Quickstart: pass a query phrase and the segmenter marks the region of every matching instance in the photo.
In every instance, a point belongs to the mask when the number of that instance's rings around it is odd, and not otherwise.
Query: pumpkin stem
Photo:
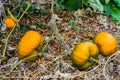
[[[8,7],[7,11],[11,18],[16,22],[18,22],[17,18],[15,17],[14,16],[9,9]]]
[[[93,62],[99,63],[98,60],[94,59],[96,58],[90,57],[89,60],[91,61],[95,61]]]

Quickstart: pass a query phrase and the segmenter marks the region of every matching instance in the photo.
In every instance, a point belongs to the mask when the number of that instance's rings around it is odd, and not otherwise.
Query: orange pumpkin
[[[113,35],[107,32],[101,32],[97,34],[94,39],[94,43],[98,46],[100,53],[105,56],[108,56],[114,53],[117,49],[117,41]]]
[[[10,17],[8,17],[3,20],[3,21],[6,25],[7,28],[11,28],[15,26],[16,22]]]
[[[71,59],[74,65],[80,70],[85,70],[94,65],[95,61],[92,59],[96,59],[98,55],[98,49],[96,45],[94,43],[90,42],[82,42],[78,44],[77,44],[71,54]]]
[[[40,34],[39,32],[33,31],[27,31],[23,37],[21,39],[18,45],[18,56],[22,59],[30,56],[34,54],[36,54],[37,55],[40,51],[42,49],[43,43],[43,38]],[[37,57],[32,57],[34,58],[32,58],[28,60],[33,60]]]

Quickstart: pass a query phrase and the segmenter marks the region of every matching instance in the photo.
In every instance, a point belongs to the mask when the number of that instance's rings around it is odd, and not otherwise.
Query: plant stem
[[[53,37],[55,33],[55,32],[56,31],[52,32],[51,38],[49,39],[45,46],[46,47],[42,47],[44,48],[40,51],[43,52],[49,43]]]
[[[90,59],[89,57],[90,61],[95,61],[93,62],[99,63],[98,60],[94,59],[96,58],[90,57]]]

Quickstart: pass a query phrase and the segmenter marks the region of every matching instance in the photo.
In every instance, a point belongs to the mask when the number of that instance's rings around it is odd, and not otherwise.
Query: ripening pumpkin
[[[16,22],[12,19],[14,18],[8,17],[4,19],[3,22],[5,23],[7,28],[11,28],[15,26]]]
[[[37,55],[40,51],[42,49],[43,43],[43,37],[41,36],[39,32],[34,31],[30,30],[32,31],[27,31],[24,36],[23,36],[18,44],[18,55],[20,59],[24,59],[24,58],[32,56],[33,54]],[[29,61],[33,60],[37,58],[37,56],[34,57],[27,60]]]
[[[101,32],[97,34],[94,39],[94,43],[98,46],[100,53],[105,56],[108,56],[114,53],[117,49],[117,41],[113,35],[107,32]]]
[[[71,59],[74,65],[80,70],[85,70],[94,65],[95,61],[93,61],[97,58],[98,54],[98,49],[97,47],[94,43],[90,42],[85,41],[87,42],[82,42],[76,45],[74,49],[71,54]]]

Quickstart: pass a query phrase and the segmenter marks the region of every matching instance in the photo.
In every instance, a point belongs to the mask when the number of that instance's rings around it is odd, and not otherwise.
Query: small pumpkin
[[[74,65],[80,70],[85,70],[94,65],[95,61],[93,61],[97,58],[98,54],[98,49],[96,45],[94,43],[85,41],[86,42],[82,42],[76,45],[74,49],[71,54],[71,59]]]
[[[33,55],[37,55],[40,51],[42,49],[43,43],[43,38],[39,32],[34,31],[30,30],[32,31],[27,31],[24,36],[23,36],[18,44],[18,55],[20,59],[25,59],[23,58],[29,57]],[[27,60],[29,61],[33,60],[37,58],[37,56],[34,57]]]
[[[105,56],[108,56],[114,53],[117,49],[117,41],[113,35],[107,32],[101,32],[97,34],[94,39],[94,43],[98,46],[100,53]]]
[[[5,23],[7,28],[11,28],[15,26],[16,22],[12,19],[14,18],[8,17],[4,19],[3,22]]]

